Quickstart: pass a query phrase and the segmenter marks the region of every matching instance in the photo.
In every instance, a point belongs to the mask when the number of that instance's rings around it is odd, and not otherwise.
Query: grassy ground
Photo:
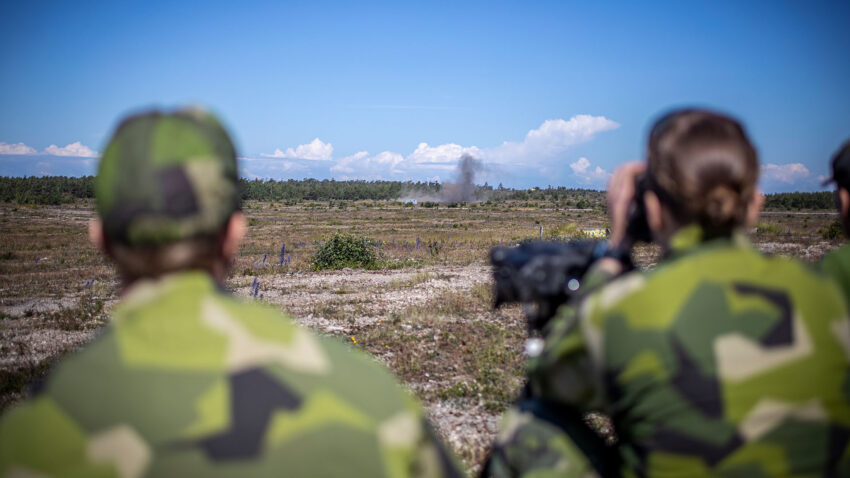
[[[526,207],[526,203],[427,208],[369,201],[356,203],[303,203],[295,207],[272,203],[249,203],[244,206],[250,222],[249,233],[239,253],[227,284],[236,294],[250,300],[260,300],[291,314],[296,322],[364,350],[389,367],[422,401],[436,427],[472,472],[481,463],[502,413],[522,385],[525,324],[518,306],[491,310],[490,273],[485,261],[490,247],[536,237],[565,237],[607,224],[600,211]],[[116,299],[117,283],[114,270],[86,241],[86,223],[92,215],[91,203],[66,206],[24,207],[0,203],[0,410],[20,399],[30,383],[44,375],[55,359],[89,341],[107,320],[109,310]],[[766,213],[750,237],[765,252],[791,255],[813,262],[838,242],[822,239],[819,232],[835,219],[832,213]],[[310,260],[318,242],[340,230],[373,238],[380,260],[380,270],[310,271]],[[658,250],[641,246],[636,255],[644,268],[657,262]],[[255,277],[258,283],[256,298],[250,293]],[[283,243],[287,246],[282,264],[280,254]]]

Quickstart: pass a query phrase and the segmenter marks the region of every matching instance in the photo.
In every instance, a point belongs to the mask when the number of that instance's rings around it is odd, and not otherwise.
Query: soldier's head
[[[763,200],[757,186],[759,169],[757,153],[740,123],[729,116],[706,110],[686,109],[669,113],[656,122],[651,131],[648,144],[647,182],[649,191],[646,203],[649,226],[657,236],[660,229],[669,231],[688,224],[699,224],[708,236],[726,236],[738,228],[756,220]]]
[[[832,156],[831,165],[832,176],[823,185],[835,184],[836,189],[835,193],[836,205],[839,212],[845,235],[850,236],[850,139]]]
[[[172,112],[150,111],[130,116],[121,122],[106,147],[100,162],[95,187],[98,218],[90,226],[90,236],[116,263],[125,283],[187,269],[202,269],[222,280],[230,258],[236,251],[245,231],[245,219],[241,213],[235,149],[227,133],[214,116],[199,109],[184,109]]]

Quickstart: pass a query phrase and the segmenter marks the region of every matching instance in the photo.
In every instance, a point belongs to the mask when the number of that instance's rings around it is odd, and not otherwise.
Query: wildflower
[[[357,345],[357,342],[354,336],[351,336],[350,338],[354,344],[355,345]]]
[[[256,276],[255,276],[251,287],[251,291],[250,294],[255,297],[257,297],[258,293],[259,282]]]
[[[279,265],[283,265],[283,264],[285,260],[285,249],[286,247],[284,242],[283,244],[280,251],[280,261]]]

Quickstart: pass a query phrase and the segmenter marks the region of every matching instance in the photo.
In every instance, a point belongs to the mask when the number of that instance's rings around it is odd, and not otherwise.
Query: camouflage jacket
[[[0,476],[290,476],[437,476],[458,475],[452,461],[425,421],[421,409],[388,373],[366,356],[332,340],[320,338],[298,327],[274,311],[260,305],[240,303],[221,293],[206,274],[190,272],[136,284],[114,310],[114,319],[103,335],[82,351],[60,362],[33,398],[8,412],[0,422]]]
[[[598,410],[611,416],[619,439],[619,455],[623,476],[850,476],[850,320],[839,289],[826,277],[791,259],[762,256],[741,237],[703,242],[700,228],[684,228],[673,238],[670,257],[651,272],[627,274],[587,297],[574,317],[560,317],[546,339],[542,354],[533,362],[530,377],[532,394],[552,403],[569,405],[582,412]]]
[[[847,244],[825,255],[821,263],[822,268],[837,281],[844,293],[846,298],[850,301],[850,244]]]

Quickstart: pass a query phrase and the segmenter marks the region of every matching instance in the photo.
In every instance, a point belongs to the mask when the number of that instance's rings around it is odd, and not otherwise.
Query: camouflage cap
[[[133,246],[156,246],[196,237],[213,235],[220,231],[232,213],[239,209],[238,181],[235,149],[226,131],[213,115],[198,109],[185,109],[173,112],[151,111],[129,116],[119,126],[106,147],[100,162],[95,185],[98,212],[103,222],[105,234],[110,240]]]

